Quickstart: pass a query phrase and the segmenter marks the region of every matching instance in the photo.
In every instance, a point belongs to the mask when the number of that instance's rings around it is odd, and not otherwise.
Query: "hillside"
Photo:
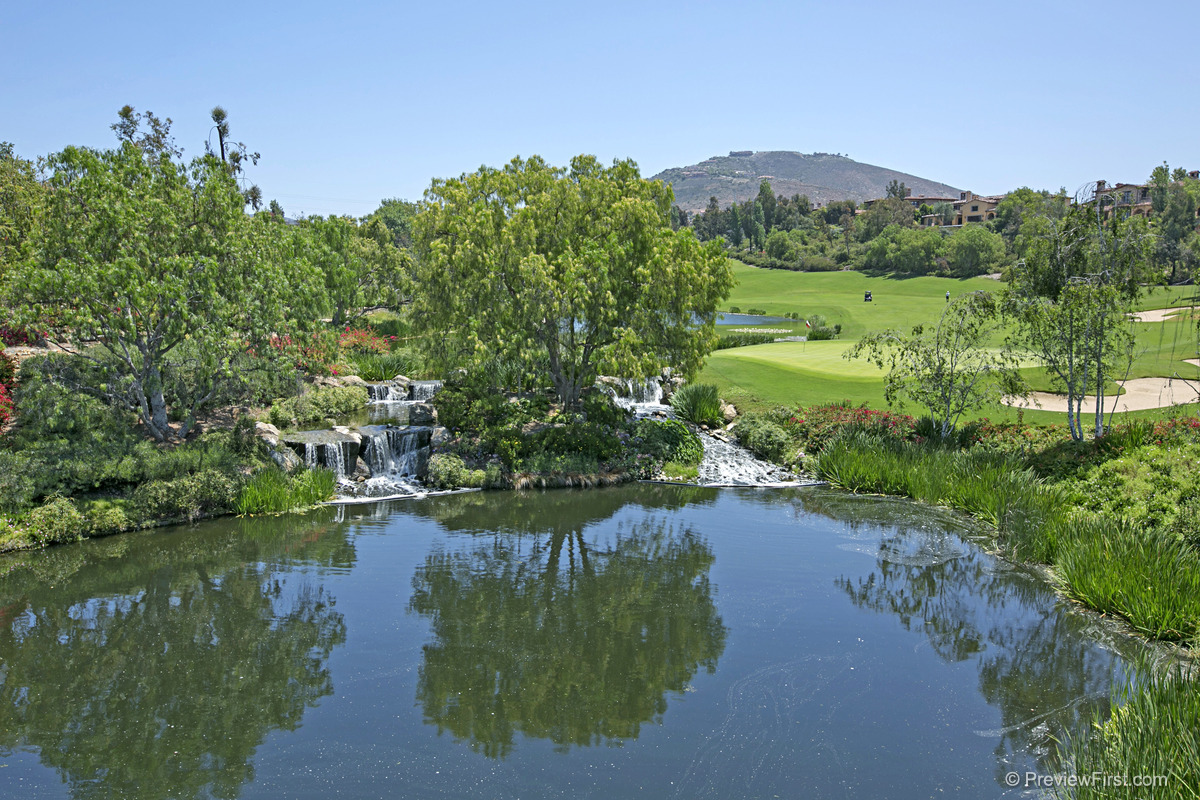
[[[815,205],[846,199],[860,201],[884,196],[888,184],[893,180],[902,181],[915,195],[958,196],[960,189],[905,173],[855,161],[847,157],[825,153],[806,154],[786,151],[736,151],[737,155],[713,157],[695,165],[664,170],[652,178],[667,182],[673,187],[677,205],[688,211],[703,210],[711,196],[716,196],[722,207],[755,196],[762,178],[767,177],[777,195],[806,194]]]

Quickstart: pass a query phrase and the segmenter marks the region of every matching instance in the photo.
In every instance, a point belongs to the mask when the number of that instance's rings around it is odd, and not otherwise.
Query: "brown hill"
[[[763,178],[768,179],[777,195],[807,195],[814,205],[847,199],[861,201],[885,196],[887,185],[893,180],[902,181],[914,195],[957,197],[960,191],[951,186],[905,173],[855,161],[845,156],[823,153],[806,154],[787,151],[733,151],[727,156],[717,156],[691,166],[667,169],[652,177],[669,183],[673,188],[677,205],[688,211],[704,210],[711,196],[716,196],[722,207],[755,196]]]

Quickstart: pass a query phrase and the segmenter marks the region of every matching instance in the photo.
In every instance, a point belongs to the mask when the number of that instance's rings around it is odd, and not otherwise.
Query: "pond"
[[[984,553],[961,518],[906,502],[845,495],[822,489],[738,489],[629,485],[604,490],[468,494],[318,511],[308,516],[219,520],[194,526],[125,535],[0,559],[0,797],[414,797],[650,797],[654,798],[1022,796],[1004,785],[1007,772],[1043,771],[1054,738],[1087,723],[1138,646],[1057,598],[1038,577]]]

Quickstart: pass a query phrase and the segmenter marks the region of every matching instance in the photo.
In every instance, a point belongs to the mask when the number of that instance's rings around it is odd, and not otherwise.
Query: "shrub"
[[[269,415],[271,423],[279,427],[288,427],[321,420],[330,417],[342,416],[359,410],[366,406],[368,399],[366,389],[360,386],[338,386],[312,389],[297,397],[279,401],[272,405]]]
[[[806,408],[799,406],[782,424],[792,438],[796,440],[807,453],[814,453],[822,449],[835,435],[848,430],[857,430],[873,435],[911,441],[915,436],[915,421],[911,416],[885,411],[877,411],[862,407],[855,408],[847,401],[837,403],[813,406]]]
[[[775,334],[758,333],[735,333],[731,334],[724,334],[720,336],[713,350],[729,349],[733,348],[774,342],[775,338]]]
[[[350,372],[368,381],[387,381],[401,374],[413,378],[421,373],[420,359],[408,351],[397,351],[388,353],[349,353],[342,358]]]
[[[636,424],[634,431],[639,451],[647,454],[660,461],[666,462],[673,461],[688,465],[698,464],[703,458],[703,445],[698,435],[677,420],[642,419]]]
[[[734,428],[734,432],[743,446],[760,458],[774,462],[785,463],[792,443],[788,434],[781,426],[761,415],[749,414],[740,417]]]
[[[0,385],[11,387],[15,384],[17,371],[16,362],[13,358],[4,352],[2,346],[0,346]]]
[[[716,386],[711,384],[685,384],[671,395],[670,403],[676,414],[682,418],[698,425],[718,426],[724,421],[721,411],[721,404]]]
[[[353,329],[347,326],[343,331],[338,334],[338,345],[344,350],[365,353],[387,353],[392,348],[389,340],[376,334],[375,330],[367,329]]]
[[[622,449],[622,443],[612,430],[604,426],[590,422],[583,422],[548,428],[526,438],[526,453],[544,453],[552,455],[579,455],[591,460],[602,461],[618,456]]]
[[[439,453],[432,456],[429,461],[426,483],[433,487],[440,489],[455,489],[468,485],[470,480],[470,473],[459,456],[446,453]]]
[[[85,515],[89,534],[93,536],[110,534],[127,530],[133,527],[133,523],[129,518],[122,507],[109,504],[97,504],[88,508]]]
[[[47,500],[43,505],[30,511],[28,515],[28,533],[35,543],[42,545],[78,541],[83,538],[89,527],[87,520],[70,499],[60,496],[55,496]]]

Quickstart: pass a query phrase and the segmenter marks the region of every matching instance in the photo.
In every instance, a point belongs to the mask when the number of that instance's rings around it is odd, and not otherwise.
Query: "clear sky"
[[[841,152],[852,158],[983,193],[1000,193],[1022,185],[1071,191],[1090,180],[1142,182],[1159,162],[1200,170],[1200,77],[1192,44],[1200,19],[1197,2],[850,2],[504,2],[218,3],[9,1],[0,6],[0,134],[27,158],[75,145],[112,146],[110,126],[123,104],[172,118],[177,141],[189,156],[203,152],[212,105],[228,110],[232,136],[263,155],[249,177],[294,214],[367,214],[385,197],[419,198],[432,177],[448,177],[535,153],[558,165],[579,153],[636,159],[645,176],[737,149]]]

